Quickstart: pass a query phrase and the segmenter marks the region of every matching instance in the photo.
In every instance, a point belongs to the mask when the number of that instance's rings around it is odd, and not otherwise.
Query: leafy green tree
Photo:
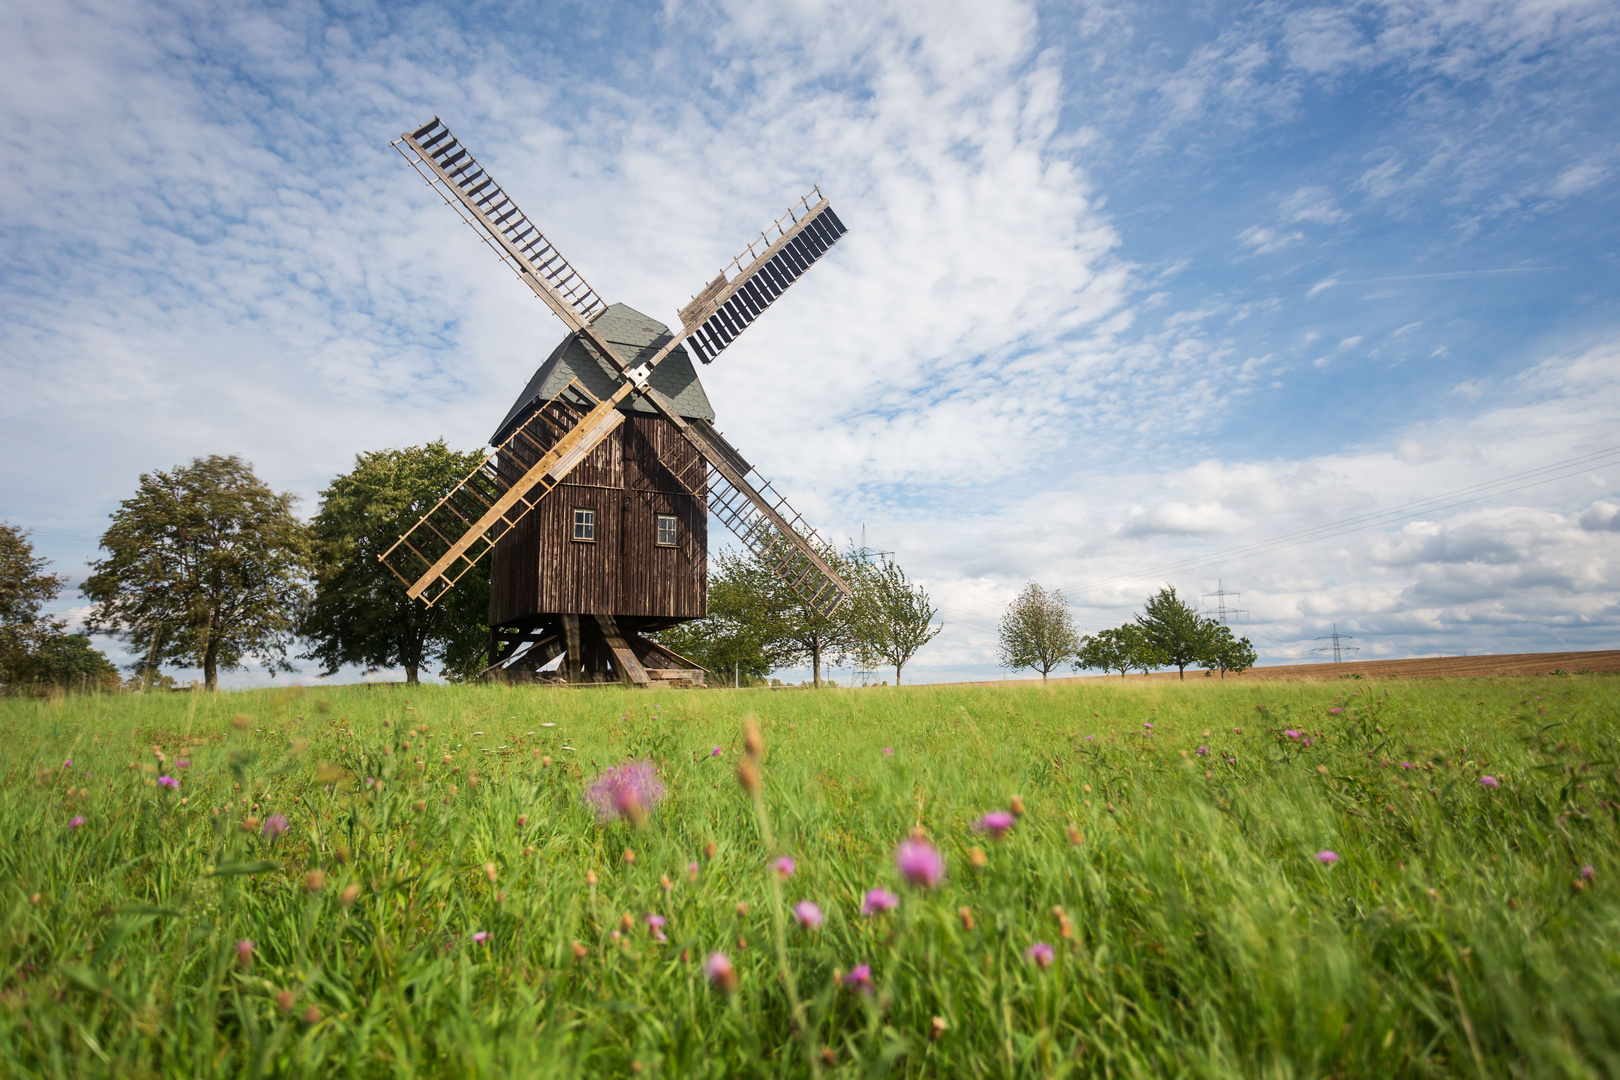
[[[323,492],[321,506],[310,526],[315,552],[314,599],[300,618],[299,631],[313,645],[307,657],[321,661],[327,676],[348,664],[364,665],[368,673],[385,668],[404,668],[407,683],[417,684],[422,667],[442,660],[444,675],[454,679],[475,677],[488,663],[489,560],[482,560],[431,608],[406,596],[406,586],[378,559],[453,487],[483,461],[483,453],[453,451],[441,440],[422,446],[357,454],[353,470],[335,478]]]
[[[925,645],[941,632],[944,626],[932,624],[937,613],[924,589],[909,582],[904,571],[886,554],[876,563],[849,559],[848,564],[853,572],[855,593],[850,601],[856,652],[866,665],[886,664],[895,667],[896,685],[900,685],[903,666]]]
[[[45,638],[27,659],[22,673],[33,682],[72,690],[81,689],[118,690],[123,685],[116,666],[101,652],[94,648],[88,636],[82,634],[62,633]]]
[[[44,640],[65,632],[65,622],[42,615],[41,607],[56,598],[66,581],[65,576],[44,572],[49,560],[36,555],[26,532],[17,526],[0,523],[0,683],[17,684],[31,680],[29,660]]]
[[[1002,666],[1015,670],[1027,667],[1040,670],[1044,681],[1051,670],[1076,658],[1080,650],[1080,640],[1067,603],[1060,589],[1049,592],[1037,583],[1031,581],[1007,609],[999,625],[999,658]]]
[[[1120,627],[1103,630],[1083,638],[1075,667],[1107,671],[1118,670],[1123,680],[1128,670],[1139,669],[1145,673],[1167,662],[1162,654],[1151,646],[1141,628],[1130,622]]]
[[[95,604],[86,622],[87,629],[118,633],[147,658],[134,666],[141,672],[169,663],[202,668],[206,690],[217,690],[218,671],[239,669],[249,657],[265,665],[271,672],[295,670],[287,659],[298,612],[307,601],[308,541],[304,526],[293,516],[294,495],[274,493],[239,457],[208,456],[168,472],[141,475],[136,495],[122,502],[100,544],[109,556],[96,562],[81,591]]]
[[[1164,657],[1163,664],[1176,666],[1184,681],[1186,666],[1197,663],[1205,652],[1212,627],[1220,625],[1200,615],[1193,607],[1178,599],[1174,587],[1166,586],[1147,600],[1143,615],[1136,616],[1135,622],[1142,630],[1150,646]]]
[[[1230,628],[1222,624],[1212,623],[1209,630],[1199,662],[1206,670],[1219,670],[1223,679],[1226,672],[1240,673],[1253,666],[1259,655],[1248,638],[1234,638]]]

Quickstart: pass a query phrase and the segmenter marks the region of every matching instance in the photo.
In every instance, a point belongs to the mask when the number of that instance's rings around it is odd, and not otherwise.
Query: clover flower
[[[871,995],[873,988],[873,983],[870,965],[866,964],[861,964],[854,967],[844,978],[844,983],[850,990],[864,994]]]
[[[1043,969],[1050,967],[1055,958],[1055,950],[1050,944],[1043,942],[1036,942],[1025,951],[1025,958]]]
[[[865,916],[872,916],[893,910],[899,905],[899,898],[893,893],[881,888],[874,888],[866,892],[860,913]]]
[[[1016,823],[1013,815],[1005,811],[992,811],[982,816],[975,824],[975,828],[990,835],[995,840],[1000,841],[1005,834]]]
[[[732,965],[728,957],[723,952],[713,952],[708,955],[703,966],[705,976],[715,987],[728,992],[735,991],[737,984],[737,979]]]
[[[626,817],[639,824],[665,797],[667,790],[657,778],[655,763],[645,760],[631,762],[615,768],[611,767],[588,787],[582,800],[593,808],[599,821],[606,822]]]
[[[903,877],[912,885],[927,888],[934,888],[945,875],[945,861],[935,848],[924,840],[907,840],[897,846],[895,858],[897,868]]]
[[[818,905],[812,901],[802,900],[793,906],[793,912],[795,919],[803,929],[817,930],[824,924],[824,914]]]

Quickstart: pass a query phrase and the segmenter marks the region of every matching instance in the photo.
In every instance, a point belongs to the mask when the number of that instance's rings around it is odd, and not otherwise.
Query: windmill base
[[[619,624],[612,616],[561,614],[538,616],[490,629],[490,665],[482,674],[482,678],[516,683],[541,682],[574,686],[613,683],[636,686],[703,687],[706,670],[691,661]],[[541,672],[561,655],[563,662],[554,672]]]

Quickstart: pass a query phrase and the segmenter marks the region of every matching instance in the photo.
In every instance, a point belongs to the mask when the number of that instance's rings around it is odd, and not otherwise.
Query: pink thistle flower
[[[1043,942],[1036,942],[1025,951],[1025,958],[1043,969],[1050,967],[1055,958],[1055,950],[1050,944]]]
[[[1153,724],[1150,722],[1144,722],[1143,725],[1144,729],[1151,731],[1153,728]]]
[[[1417,767],[1416,763],[1404,762],[1399,763],[1401,768],[1409,770]]]
[[[865,916],[871,916],[894,910],[899,905],[899,898],[893,893],[881,888],[875,888],[868,891],[865,895],[861,910],[861,914]]]
[[[1343,707],[1335,707],[1328,710],[1330,714],[1337,715],[1343,712]]]
[[[817,930],[824,924],[824,915],[818,904],[808,900],[803,900],[794,905],[793,912],[795,918],[802,928],[810,930]]]
[[[1489,775],[1485,775],[1480,777],[1480,783],[1487,788],[1495,788],[1499,786],[1499,782],[1496,777]]]
[[[854,967],[844,978],[845,985],[853,991],[868,995],[872,993],[873,983],[870,965],[866,964],[861,964]]]
[[[178,781],[174,778],[166,775],[157,777],[157,784],[162,787],[173,790],[177,790],[179,785]]]
[[[1314,857],[1317,861],[1325,865],[1332,865],[1340,860],[1340,856],[1334,851],[1325,849],[1316,853]]]
[[[657,941],[668,941],[663,929],[666,924],[666,919],[662,916],[655,913],[647,913],[643,918],[649,929]]]
[[[699,863],[695,861],[688,862],[687,870],[688,876],[691,881],[699,880],[700,868]]]
[[[73,759],[70,758],[65,760],[62,767],[65,769],[70,768],[74,765]]]
[[[486,944],[490,936],[489,932],[485,931],[479,931],[471,934],[471,940],[476,944]]]
[[[713,952],[708,955],[703,966],[705,977],[717,988],[729,992],[736,990],[737,979],[732,965],[728,957],[722,952]]]
[[[934,888],[945,875],[946,866],[942,856],[933,846],[922,840],[907,840],[898,845],[895,856],[896,866],[903,877],[912,885],[927,888]]]
[[[894,752],[893,747],[884,747],[881,752],[886,756],[893,756]]]
[[[85,823],[86,819],[83,815],[76,815],[69,821],[68,826],[71,829],[78,829]]]
[[[719,757],[722,753],[722,747],[716,744],[711,751],[711,757]]]
[[[1302,745],[1307,746],[1312,746],[1315,740],[1311,738],[1306,738],[1302,740]]]
[[[1589,881],[1595,879],[1595,868],[1590,865],[1583,865],[1580,870],[1580,877]]]
[[[795,873],[796,865],[793,859],[786,856],[778,857],[771,865],[781,880],[785,880],[789,878]]]
[[[272,814],[266,818],[261,828],[261,834],[267,839],[273,842],[282,834],[289,830],[289,820],[282,814]]]
[[[655,764],[647,759],[628,763],[616,769],[611,767],[588,787],[582,800],[594,810],[599,821],[606,822],[626,817],[638,823],[663,800],[668,791],[657,777]]]
[[[1205,756],[1210,752],[1207,745],[1198,747],[1195,753],[1200,756]]]
[[[238,964],[245,967],[251,964],[256,946],[252,939],[242,939],[237,942],[234,949]]]
[[[1282,732],[1282,734],[1287,737],[1297,739],[1301,737],[1301,732],[1291,729],[1287,729]]]
[[[190,764],[189,759],[176,759],[175,766],[180,769],[184,769],[189,768]]]
[[[1000,841],[1005,834],[1016,823],[1013,815],[1005,811],[992,811],[982,816],[975,824],[975,828],[990,835],[995,840]]]

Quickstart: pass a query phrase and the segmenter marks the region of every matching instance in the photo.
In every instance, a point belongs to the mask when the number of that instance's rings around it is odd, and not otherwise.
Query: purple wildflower
[[[1595,868],[1590,865],[1582,865],[1580,872],[1581,878],[1589,881],[1595,879]]]
[[[942,856],[933,846],[922,840],[906,840],[897,847],[895,858],[897,869],[910,884],[927,888],[935,887],[945,875],[945,863]]]
[[[643,918],[656,940],[661,941],[668,941],[663,929],[666,924],[666,920],[663,916],[653,913],[647,913]]]
[[[885,747],[881,750],[885,756],[893,756],[894,752],[893,747]]]
[[[479,931],[472,934],[471,939],[475,944],[485,944],[490,936],[489,932],[485,931]]]
[[[854,967],[844,978],[845,985],[854,991],[869,995],[873,989],[873,984],[871,970],[869,964],[861,964]]]
[[[1050,944],[1043,942],[1036,942],[1025,951],[1025,958],[1043,969],[1050,967],[1055,958],[1055,950]]]
[[[1287,737],[1297,739],[1301,737],[1301,732],[1293,729],[1285,729],[1282,734]]]
[[[1307,747],[1313,745],[1315,740],[1311,738],[1306,738],[1302,740],[1302,745]]]
[[[861,910],[861,914],[865,916],[871,916],[893,910],[899,905],[899,898],[893,893],[881,888],[875,888],[868,891],[865,895]]]
[[[1343,712],[1343,707],[1335,707],[1328,710],[1330,714],[1337,715]]]
[[[716,744],[711,751],[711,757],[720,757],[722,752],[722,747]]]
[[[992,811],[982,816],[975,824],[975,828],[990,835],[995,840],[1000,841],[1005,834],[1016,823],[1013,815],[1005,811]]]
[[[70,819],[68,826],[71,829],[77,829],[85,823],[86,819],[83,815],[77,815]]]
[[[1150,722],[1144,722],[1143,727],[1147,730],[1151,731],[1153,728],[1153,724]]]
[[[190,764],[189,759],[176,759],[175,766],[180,769],[184,769],[189,768]]]
[[[73,759],[70,758],[65,760],[62,767],[64,768],[71,768],[73,765]]]
[[[179,783],[175,778],[166,775],[157,777],[157,785],[170,789],[178,789]]]
[[[1335,851],[1325,849],[1316,853],[1314,857],[1317,861],[1325,865],[1331,865],[1340,860],[1340,857]]]
[[[772,867],[781,879],[785,880],[794,874],[796,867],[795,861],[791,857],[783,856],[778,858],[772,863]]]
[[[267,839],[273,842],[289,829],[289,820],[282,814],[272,814],[266,818],[261,828],[262,835]]]
[[[655,764],[647,759],[625,764],[617,768],[610,768],[587,788],[582,801],[593,808],[599,821],[605,823],[625,816],[639,823],[668,793],[657,777]]]
[[[733,967],[728,957],[723,952],[714,952],[709,954],[704,963],[704,972],[709,981],[718,988],[729,992],[735,990],[737,982]]]
[[[793,912],[795,919],[804,929],[813,930],[819,929],[823,925],[824,915],[818,904],[808,900],[802,900],[793,906]]]
[[[1198,747],[1196,751],[1197,755],[1204,756],[1210,752],[1207,745]]]
[[[1499,786],[1499,782],[1496,777],[1489,775],[1485,775],[1480,778],[1480,783],[1487,788],[1495,788]]]
[[[256,943],[251,939],[242,939],[237,942],[234,950],[238,964],[245,967],[251,963]]]
[[[1400,762],[1400,767],[1409,770],[1417,767],[1416,763],[1406,762]]]

